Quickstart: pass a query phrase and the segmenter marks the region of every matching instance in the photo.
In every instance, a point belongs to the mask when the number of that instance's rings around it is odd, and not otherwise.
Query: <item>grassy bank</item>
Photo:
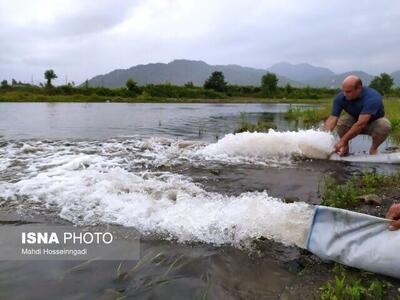
[[[338,183],[337,181],[329,177],[325,179],[322,184],[322,188],[321,205],[343,208],[353,208],[361,203],[360,197],[364,195],[369,195],[373,194],[378,195],[383,195],[387,189],[391,189],[391,191],[400,191],[400,173],[392,175],[384,175],[372,172],[360,174],[352,177],[343,184]]]
[[[391,297],[396,292],[388,289],[393,286],[386,280],[377,279],[374,274],[349,268],[339,264],[336,264],[332,271],[334,278],[328,281],[320,287],[320,300],[347,299],[369,299],[373,300],[382,299],[389,299],[389,292]]]
[[[224,99],[223,102],[262,102],[266,98],[271,99],[275,102],[298,102],[299,98],[309,101],[331,98],[337,93],[338,89],[304,87],[300,88],[288,86],[284,87],[277,86],[273,89],[267,91],[260,86],[234,85],[224,83],[220,86],[219,84],[208,87],[204,86],[196,86],[189,82],[184,85],[175,85],[168,82],[153,84],[148,84],[140,86],[132,80],[128,80],[124,86],[111,88],[109,87],[89,86],[88,82],[77,87],[72,83],[55,87],[51,83],[39,86],[15,81],[10,85],[5,81],[2,82],[0,89],[0,100],[7,101],[30,101],[65,102],[65,96],[74,102],[83,101],[97,102],[106,100],[110,101],[145,102],[149,101],[170,102],[210,102],[210,99]]]
[[[139,95],[134,97],[91,95],[78,94],[68,95],[55,95],[39,94],[15,92],[4,92],[0,94],[0,102],[63,102],[65,103],[70,102],[74,103],[79,102],[89,102],[100,103],[104,102],[121,103],[295,103],[322,104],[330,101],[331,100],[326,98],[320,99],[291,99],[243,97],[233,97],[225,96],[210,98],[197,98],[183,97],[179,98],[169,97],[170,98],[163,97],[151,96],[147,94]]]
[[[384,217],[388,209],[400,195],[400,173],[389,175],[384,175],[373,172],[369,172],[351,176],[346,182],[341,183],[331,178],[324,179],[322,187],[321,204],[327,206],[350,209],[359,212],[377,216]],[[320,299],[400,299],[400,294],[396,287],[391,284],[389,278],[368,272],[359,270],[341,265],[336,263],[334,268],[331,271],[331,278],[320,287]]]
[[[390,98],[386,100],[385,101],[385,113],[387,118],[391,121],[392,129],[391,134],[391,138],[395,143],[399,145],[400,143],[400,99],[398,98]]]
[[[331,108],[331,101],[324,101],[320,107],[315,108],[311,108],[305,109],[297,107],[290,107],[288,111],[284,114],[285,119],[289,121],[299,120],[303,121],[305,125],[315,125],[329,116]]]
[[[262,120],[258,120],[255,124],[250,122],[248,119],[247,113],[245,112],[241,112],[240,117],[240,124],[238,128],[236,129],[234,133],[247,132],[264,132],[269,130],[270,129],[276,129],[276,125],[272,122]]]

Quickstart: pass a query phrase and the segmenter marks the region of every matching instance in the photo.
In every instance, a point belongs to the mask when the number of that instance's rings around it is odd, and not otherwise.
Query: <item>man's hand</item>
[[[348,142],[347,142],[340,140],[339,142],[334,145],[334,148],[337,153],[341,156],[348,154],[349,150],[349,147]]]
[[[394,220],[390,223],[389,227],[389,230],[395,230],[400,229],[400,204],[393,204],[389,209],[386,215],[386,218],[389,219]]]
[[[332,116],[332,115],[327,118],[327,119],[324,123],[323,130],[326,131],[330,132],[331,131],[334,129],[338,121],[338,117]]]

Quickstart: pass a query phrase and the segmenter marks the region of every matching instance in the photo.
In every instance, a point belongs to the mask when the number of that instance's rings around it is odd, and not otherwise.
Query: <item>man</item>
[[[400,204],[393,204],[389,209],[386,215],[386,218],[392,220],[392,221],[389,225],[389,230],[396,230],[400,229]]]
[[[350,75],[343,80],[342,90],[334,99],[331,116],[325,121],[324,128],[327,131],[332,131],[337,126],[337,132],[340,138],[339,142],[334,145],[334,150],[341,156],[349,154],[349,141],[360,134],[366,134],[372,136],[372,144],[369,150],[370,155],[376,154],[379,146],[386,139],[390,132],[391,125],[388,119],[384,118],[384,109],[382,97],[378,91],[368,87],[363,87],[361,79],[355,75]],[[343,109],[346,111],[347,115],[339,117]]]

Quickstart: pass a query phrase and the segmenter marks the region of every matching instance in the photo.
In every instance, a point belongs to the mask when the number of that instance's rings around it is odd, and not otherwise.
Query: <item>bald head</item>
[[[348,100],[353,100],[357,99],[360,95],[362,91],[362,83],[361,79],[357,76],[353,75],[350,75],[345,78],[342,85],[342,89],[343,93],[347,99]]]
[[[362,86],[362,82],[360,78],[358,76],[354,75],[350,75],[346,77],[343,82],[343,86],[347,86],[352,87]]]

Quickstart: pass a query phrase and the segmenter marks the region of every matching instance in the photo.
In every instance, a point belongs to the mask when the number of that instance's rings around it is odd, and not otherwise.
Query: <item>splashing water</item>
[[[96,155],[79,155],[65,160],[52,161],[49,168],[34,175],[14,183],[0,183],[0,196],[6,201],[15,203],[18,209],[37,209],[45,213],[53,211],[63,218],[79,225],[88,224],[109,223],[135,227],[144,234],[154,234],[184,242],[189,241],[198,241],[216,244],[228,244],[238,245],[242,242],[263,236],[290,245],[304,246],[313,211],[312,207],[304,203],[287,204],[276,198],[271,197],[265,192],[254,192],[244,193],[238,196],[227,196],[222,194],[208,192],[192,182],[189,178],[166,172],[152,172],[134,173],[126,171],[118,162]],[[21,198],[29,199],[19,203]]]
[[[271,129],[266,133],[251,133],[247,132],[236,134],[229,134],[215,144],[211,144],[198,152],[206,156],[229,157],[248,157],[262,159],[289,159],[293,155],[301,155],[308,158],[326,159],[333,149],[334,137],[329,133],[321,131],[311,130],[292,132],[277,132]]]
[[[267,133],[251,133],[229,134],[216,143],[208,145],[194,142],[159,139],[139,140],[75,141],[44,141],[6,142],[0,149],[3,173],[12,170],[13,181],[0,181],[0,201],[12,202],[20,210],[31,209],[46,213],[54,212],[63,218],[77,224],[110,223],[135,227],[144,234],[154,234],[183,241],[198,241],[217,244],[227,243],[237,245],[244,241],[264,236],[286,244],[304,247],[314,208],[306,203],[284,203],[279,199],[271,197],[265,192],[249,192],[234,196],[208,192],[199,185],[192,182],[190,177],[172,173],[152,171],[152,167],[167,164],[171,166],[184,162],[191,164],[207,164],[210,159],[225,163],[247,163],[256,164],[268,161],[279,165],[289,163],[292,155],[297,154],[312,158],[320,158],[329,153],[334,139],[330,134],[313,130],[294,132],[276,132],[271,130]]]

